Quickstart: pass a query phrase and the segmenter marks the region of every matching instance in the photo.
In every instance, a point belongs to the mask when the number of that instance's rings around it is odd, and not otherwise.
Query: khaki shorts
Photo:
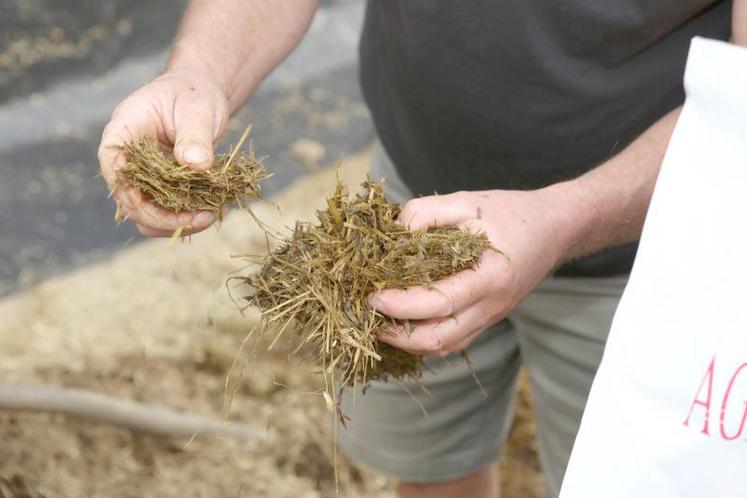
[[[517,372],[522,363],[527,366],[534,394],[539,452],[549,498],[557,496],[595,372],[599,364],[613,315],[627,280],[627,276],[608,278],[549,278],[512,312],[509,318],[482,333],[469,349],[469,355],[488,396],[483,397],[466,366],[456,354],[447,358],[426,360],[432,371],[424,374],[423,382],[432,394],[428,397],[413,383],[406,383],[407,388],[423,405],[428,414],[424,416],[420,407],[403,388],[395,383],[375,383],[366,390],[365,395],[348,393],[343,398],[343,412],[350,417],[347,430],[340,428],[338,435],[342,450],[357,460],[396,478],[409,482],[436,482],[456,479],[488,465],[496,460],[511,422],[511,410]],[[387,194],[393,201],[404,202],[411,196],[382,147],[376,144],[371,172],[374,178],[387,177]]]

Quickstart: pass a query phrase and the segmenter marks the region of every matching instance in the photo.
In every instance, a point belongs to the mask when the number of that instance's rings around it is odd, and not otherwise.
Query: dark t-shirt
[[[681,83],[690,39],[696,35],[725,39],[730,35],[730,2],[719,0],[369,0],[361,46],[361,76],[363,91],[382,142],[405,182],[416,195],[487,189],[533,189],[578,176],[618,152],[666,112],[681,104],[685,95]],[[614,275],[629,272],[636,246],[628,244],[569,264],[559,270],[560,274],[580,276]]]

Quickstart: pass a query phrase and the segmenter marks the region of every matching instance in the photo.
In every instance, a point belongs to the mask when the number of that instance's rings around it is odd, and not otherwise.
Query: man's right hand
[[[142,234],[150,237],[171,236],[177,228],[182,228],[182,234],[187,235],[204,230],[215,221],[215,216],[208,212],[186,212],[174,213],[156,206],[144,198],[141,192],[135,189],[116,188],[116,171],[127,163],[122,147],[126,142],[146,137],[155,141],[168,151],[172,150],[177,161],[181,164],[197,169],[211,168],[215,143],[229,118],[229,109],[226,96],[220,87],[209,78],[196,76],[182,71],[170,70],[135,92],[118,105],[104,130],[98,154],[102,175],[119,207],[121,215],[135,223]]]

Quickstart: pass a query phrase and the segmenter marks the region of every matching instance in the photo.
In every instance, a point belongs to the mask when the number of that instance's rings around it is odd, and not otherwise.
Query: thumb
[[[176,160],[181,164],[198,169],[209,169],[212,165],[214,156],[213,147],[216,117],[214,108],[205,102],[195,99],[176,106],[174,113],[175,139],[174,153]]]

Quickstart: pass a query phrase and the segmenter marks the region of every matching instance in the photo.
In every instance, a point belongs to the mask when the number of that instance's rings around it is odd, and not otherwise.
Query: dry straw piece
[[[419,381],[424,366],[421,358],[378,341],[377,336],[393,324],[403,325],[410,331],[413,323],[391,319],[371,307],[367,300],[371,293],[384,288],[404,288],[420,285],[428,286],[435,281],[475,267],[484,251],[492,247],[486,236],[455,227],[434,227],[427,230],[411,231],[396,221],[401,207],[387,201],[383,194],[383,184],[369,180],[363,183],[364,191],[351,198],[339,180],[333,195],[327,199],[326,209],[317,211],[318,224],[297,223],[289,240],[263,259],[260,270],[240,279],[252,289],[245,299],[262,312],[261,330],[276,333],[270,347],[290,328],[298,335],[298,350],[311,349],[311,357],[318,358],[325,382],[325,397],[331,409],[337,405],[335,387],[360,384],[365,387],[369,381],[394,379],[398,384],[407,377]]]
[[[117,172],[117,187],[133,187],[141,191],[148,200],[161,207],[172,212],[189,211],[207,211],[215,214],[220,221],[227,207],[246,207],[249,201],[260,198],[260,181],[270,176],[262,163],[262,158],[256,158],[250,145],[248,152],[241,152],[241,146],[250,133],[251,127],[247,127],[239,141],[229,154],[221,154],[216,157],[213,166],[206,170],[191,169],[176,162],[172,155],[167,154],[152,140],[144,138],[126,143],[123,147],[127,160],[126,165]],[[117,220],[122,221],[118,213]]]

